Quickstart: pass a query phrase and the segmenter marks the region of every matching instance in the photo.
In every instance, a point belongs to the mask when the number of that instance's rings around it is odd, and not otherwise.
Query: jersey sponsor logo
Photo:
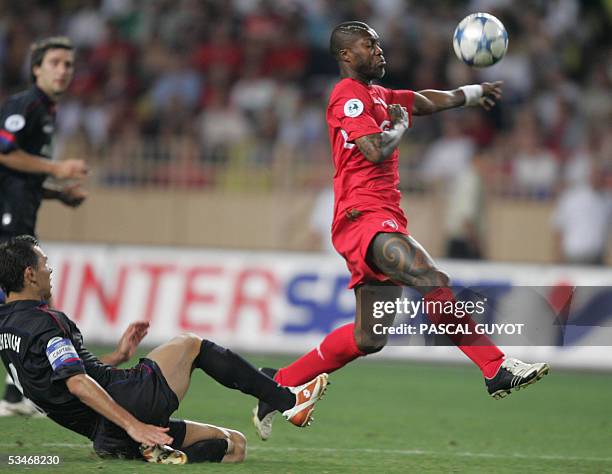
[[[24,117],[19,114],[14,114],[7,117],[4,124],[4,128],[10,132],[16,132],[20,130],[24,127],[26,122]]]
[[[16,352],[19,352],[21,341],[21,337],[10,333],[0,333],[0,350],[6,350],[10,349]]]
[[[81,361],[70,339],[58,337],[54,337],[47,343],[46,354],[48,359],[54,371],[66,366],[81,363]]]
[[[399,227],[396,221],[392,219],[389,219],[382,222],[382,227],[385,228],[389,228],[394,230],[398,230]]]
[[[349,117],[357,117],[363,112],[364,108],[363,102],[357,98],[353,98],[348,100],[344,105],[344,114]]]

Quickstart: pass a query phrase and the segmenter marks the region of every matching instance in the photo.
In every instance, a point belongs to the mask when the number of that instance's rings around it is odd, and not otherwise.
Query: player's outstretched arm
[[[489,110],[494,107],[497,100],[501,99],[502,93],[502,81],[498,81],[491,83],[485,82],[478,85],[467,85],[451,91],[429,90],[423,90],[415,93],[414,98],[413,115],[428,115],[445,110],[462,106],[466,106],[481,105],[485,110]]]
[[[61,179],[81,179],[86,177],[87,171],[87,167],[83,160],[77,160],[73,159],[56,162],[30,154],[18,149],[6,154],[0,154],[0,164],[19,172],[38,174],[46,174]]]
[[[109,420],[125,430],[132,439],[139,443],[148,445],[163,444],[169,444],[174,440],[166,434],[167,428],[150,425],[141,422],[113,400],[111,396],[92,378],[85,374],[77,374],[65,380],[69,391],[86,405]]]

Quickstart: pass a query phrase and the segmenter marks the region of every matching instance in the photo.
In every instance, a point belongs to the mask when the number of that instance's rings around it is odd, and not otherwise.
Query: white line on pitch
[[[306,448],[301,448],[289,447],[283,448],[279,447],[249,446],[249,450],[270,451],[301,451],[350,453],[355,454],[360,452],[384,454],[388,455],[392,454],[410,456],[417,456],[421,455],[428,456],[445,456],[485,458],[514,458],[529,459],[552,460],[569,461],[573,460],[578,461],[612,462],[612,457],[590,457],[570,456],[548,455],[529,455],[517,453],[511,454],[485,453],[464,452],[442,451],[430,451],[417,449],[411,450],[389,449],[357,448],[316,448],[312,447]]]
[[[517,453],[511,454],[485,453],[442,451],[430,451],[417,449],[411,450],[389,449],[355,448],[327,448],[305,447],[300,448],[288,447],[248,446],[248,449],[254,451],[273,451],[277,452],[288,451],[301,452],[299,451],[314,452],[341,453],[354,454],[362,452],[369,453],[391,455],[414,456],[439,456],[484,458],[503,459],[515,458],[518,459],[532,459],[562,461],[581,461],[604,462],[612,462],[612,457],[592,457],[549,455],[530,455]],[[42,443],[40,447],[57,448],[75,448],[90,449],[93,447],[89,444],[71,443]],[[0,443],[0,448],[21,448],[13,443]]]

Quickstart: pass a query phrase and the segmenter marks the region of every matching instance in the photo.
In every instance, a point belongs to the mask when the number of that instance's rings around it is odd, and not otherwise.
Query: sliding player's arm
[[[118,426],[122,428],[127,432],[129,436],[137,442],[148,445],[163,444],[171,444],[173,439],[165,433],[170,429],[142,423],[112,399],[110,395],[92,378],[86,374],[78,374],[72,376],[65,380],[68,390],[86,405]]]
[[[502,91],[502,81],[497,81],[492,83],[487,82],[477,85],[473,85],[463,86],[451,91],[429,90],[422,90],[414,93],[414,98],[413,115],[428,115],[449,109],[464,106],[481,105],[485,110],[489,110],[495,105],[496,101],[501,99]]]
[[[399,104],[390,104],[388,109],[392,124],[392,129],[375,134],[367,135],[356,139],[355,142],[362,153],[367,160],[373,163],[381,163],[390,157],[399,144],[406,130],[408,129],[409,121],[407,110]]]

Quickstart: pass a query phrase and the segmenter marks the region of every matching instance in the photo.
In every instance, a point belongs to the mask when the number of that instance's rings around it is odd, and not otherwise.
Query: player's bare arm
[[[27,173],[35,173],[45,174],[60,179],[82,179],[86,177],[87,173],[87,166],[83,160],[73,159],[56,162],[30,154],[22,150],[15,150],[10,153],[4,154],[0,154],[0,164],[17,171]]]
[[[356,144],[367,160],[373,163],[380,163],[390,157],[399,144],[403,135],[408,127],[408,115],[406,109],[398,104],[392,104],[388,106],[388,110],[392,125],[391,129],[378,134],[366,135],[355,140]]]
[[[120,339],[116,349],[111,353],[103,355],[99,358],[101,362],[114,366],[124,363],[131,359],[143,338],[148,334],[149,324],[148,322],[141,321],[130,324]]]
[[[423,90],[415,93],[414,98],[413,115],[428,115],[445,110],[466,105],[480,105],[486,110],[490,110],[502,96],[502,81],[497,81],[492,83],[486,82],[476,86],[465,86],[451,91],[429,90]]]
[[[70,392],[88,406],[98,413],[122,428],[126,431],[131,438],[140,443],[149,445],[162,444],[171,444],[172,438],[166,434],[167,428],[159,427],[143,423],[138,420],[122,407],[114,401],[110,395],[92,378],[85,374],[79,374],[71,377],[66,380],[67,387]]]

